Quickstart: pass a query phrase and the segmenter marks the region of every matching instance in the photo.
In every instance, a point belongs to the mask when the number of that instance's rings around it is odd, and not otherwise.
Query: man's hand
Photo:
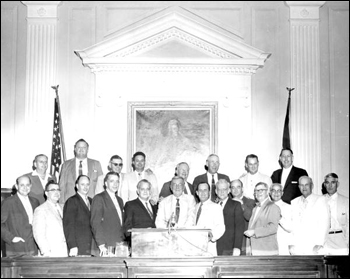
[[[296,254],[295,251],[295,245],[289,245],[288,248],[289,246],[289,251],[290,255],[295,255]]]
[[[78,255],[78,247],[73,247],[75,248],[71,248],[69,252],[69,256],[72,257],[74,257]]]
[[[145,169],[145,173],[149,174],[147,175],[152,175],[153,173],[153,172],[149,167],[146,171]]]
[[[240,256],[241,252],[239,248],[233,248],[233,256]]]
[[[323,250],[323,246],[321,245],[315,245],[313,248],[313,252],[315,255],[319,255],[321,251],[322,253]]]
[[[248,236],[246,237],[251,237],[255,235],[255,230],[248,230],[244,232],[244,235]]]
[[[212,232],[210,230],[208,233],[208,242],[212,240],[213,236]]]
[[[101,255],[102,257],[106,255],[107,253],[107,247],[106,249],[105,244],[103,244],[99,246],[100,253],[100,257]]]
[[[21,241],[21,242],[25,242],[25,240],[23,238],[19,237],[15,237],[12,239],[12,243],[17,243]]]

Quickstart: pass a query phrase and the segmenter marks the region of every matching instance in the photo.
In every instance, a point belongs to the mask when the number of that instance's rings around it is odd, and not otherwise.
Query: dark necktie
[[[180,213],[180,209],[179,198],[177,198],[176,208],[175,217],[176,223],[178,223]]]
[[[140,173],[138,173],[138,180],[139,182],[142,178],[142,174]]]
[[[146,208],[149,214],[151,219],[153,220],[153,214],[150,209],[148,205],[148,202],[146,202]]]
[[[202,208],[203,203],[201,203],[197,213],[196,220],[196,225],[198,222],[199,218],[201,214]]]
[[[221,208],[223,204],[223,201],[221,201],[220,204]]]
[[[88,208],[90,211],[90,203],[88,199],[88,197],[84,198],[87,200],[85,201]]]
[[[212,183],[211,188],[211,200],[214,201],[216,200],[215,187],[216,189],[215,184],[214,175],[212,175],[212,180],[211,185]]]
[[[82,163],[82,161],[80,161],[79,166],[79,176],[83,174]]]

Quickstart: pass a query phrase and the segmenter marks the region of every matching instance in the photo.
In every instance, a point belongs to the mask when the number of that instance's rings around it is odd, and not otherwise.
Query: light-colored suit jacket
[[[256,217],[254,217],[258,206],[254,207],[248,228],[249,230],[253,229],[255,232],[254,236],[247,240],[247,251],[251,250],[252,255],[278,255],[279,251],[278,250],[277,234],[278,224],[281,217],[281,212],[279,207],[271,201],[267,199],[262,205]]]
[[[136,192],[139,179],[138,178],[138,173],[134,171],[135,172],[126,173],[124,176],[123,181],[121,186],[120,184],[120,188],[118,191],[118,195],[122,198],[124,203],[131,200],[138,198],[137,192]],[[155,201],[158,201],[159,196],[158,188],[158,184],[156,176],[153,174],[148,174],[147,172],[143,171],[143,179],[147,179],[151,184],[152,185],[151,190],[151,199]]]
[[[330,227],[330,209],[324,196],[320,196],[315,194],[312,194],[307,197],[307,205],[305,210],[303,206],[303,196],[297,197],[291,201],[292,209],[292,226],[293,230],[292,235],[292,244],[295,245],[295,253],[298,255],[313,255],[313,249],[315,245],[325,245],[325,241]]]
[[[344,237],[349,248],[349,200],[347,197],[343,196],[338,193],[337,213],[337,219],[342,228],[343,234]]]
[[[33,224],[33,230],[34,238],[39,247],[41,254],[45,254],[45,256],[56,257],[68,257],[66,240],[65,238],[62,219],[57,209],[53,203],[48,200],[47,201],[35,209],[34,213]],[[62,205],[59,204],[62,213]]]
[[[61,191],[60,203],[64,203],[70,197],[76,194],[75,187],[75,182],[77,178],[76,175],[76,158],[72,158],[74,159],[67,160],[63,165],[60,173],[59,184]],[[98,177],[103,174],[100,162],[96,160],[91,159],[87,158],[88,170],[88,174],[87,174],[90,179],[90,186],[88,194],[89,197],[93,198],[95,194],[95,189]]]

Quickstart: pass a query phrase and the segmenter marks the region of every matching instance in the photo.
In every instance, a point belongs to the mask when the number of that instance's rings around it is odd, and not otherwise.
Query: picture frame
[[[133,154],[138,151],[144,152],[146,156],[146,169],[149,168],[155,173],[158,181],[158,190],[160,191],[163,183],[171,180],[175,173],[175,168],[178,163],[183,162],[187,162],[190,167],[188,182],[192,183],[194,177],[205,172],[205,165],[207,157],[212,153],[216,153],[217,147],[217,126],[218,102],[161,102],[128,102],[128,151],[129,167],[128,171],[132,171],[131,164],[131,159]]]

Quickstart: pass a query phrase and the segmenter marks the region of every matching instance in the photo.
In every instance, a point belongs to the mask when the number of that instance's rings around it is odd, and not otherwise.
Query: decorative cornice
[[[290,19],[293,20],[319,20],[319,8],[324,5],[327,1],[288,1],[284,2],[290,7]]]
[[[205,51],[214,56],[222,58],[235,58],[239,57],[212,45],[201,40],[175,27],[174,27],[164,32],[156,35],[137,44],[112,54],[111,56],[120,57],[124,57],[133,55],[139,53],[148,49],[155,45],[168,40],[175,38],[190,44]]]

